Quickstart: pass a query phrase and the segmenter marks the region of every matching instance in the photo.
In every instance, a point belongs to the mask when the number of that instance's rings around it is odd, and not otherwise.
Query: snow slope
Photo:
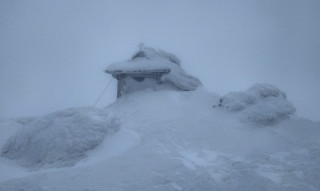
[[[246,191],[275,190],[320,190],[320,125],[294,115],[293,110],[285,117],[278,118],[275,123],[262,123],[243,120],[242,116],[248,108],[239,111],[233,112],[219,105],[221,97],[202,88],[192,91],[141,91],[124,96],[111,105],[101,110],[95,109],[96,113],[112,113],[112,117],[119,120],[121,124],[118,131],[106,136],[101,143],[93,150],[84,151],[86,158],[81,157],[75,165],[70,167],[60,166],[43,167],[37,170],[22,167],[17,163],[4,157],[0,157],[0,190],[78,191],[137,191],[158,190],[169,191],[180,190],[193,191],[222,190],[242,190]],[[25,126],[15,120],[1,121],[0,147],[6,148],[6,140],[10,140],[22,131]],[[277,107],[271,107],[267,110],[259,110],[259,115],[267,115],[271,112],[277,112]],[[268,101],[264,99],[256,99],[255,104],[268,105]],[[287,100],[280,96],[284,104]]]

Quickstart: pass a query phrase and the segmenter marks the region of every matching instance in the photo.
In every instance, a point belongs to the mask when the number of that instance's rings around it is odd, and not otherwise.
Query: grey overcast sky
[[[207,89],[222,95],[230,91],[244,90],[256,83],[269,83],[278,87],[286,93],[289,100],[296,106],[298,115],[320,122],[320,0],[314,0],[197,0],[77,0],[0,0],[0,118],[43,115],[50,112],[70,107],[91,106],[111,78],[103,71],[109,64],[128,59],[137,49],[137,45],[142,42],[149,46],[157,47],[175,54],[182,60],[182,67],[189,73],[199,78]],[[106,106],[115,100],[115,80],[98,104],[99,107]]]

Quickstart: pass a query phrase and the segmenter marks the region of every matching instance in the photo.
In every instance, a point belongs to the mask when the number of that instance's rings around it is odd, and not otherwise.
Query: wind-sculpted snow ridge
[[[78,161],[86,156],[86,152],[95,148],[102,142],[106,135],[111,134],[118,130],[120,125],[118,121],[102,110],[91,108],[80,108],[76,109],[68,109],[50,114],[43,117],[32,118],[23,122],[23,128],[7,140],[6,144],[2,148],[1,155],[6,158],[16,160],[20,165],[31,168],[72,166]]]
[[[269,125],[279,121],[287,117],[291,114],[295,113],[295,108],[290,102],[286,100],[286,95],[282,91],[275,87],[271,85],[267,84],[257,84],[243,92],[233,92],[229,93],[221,98],[220,101],[219,106],[224,108],[230,111],[236,112],[240,112],[240,116],[242,120],[247,121],[253,122],[258,124]]]

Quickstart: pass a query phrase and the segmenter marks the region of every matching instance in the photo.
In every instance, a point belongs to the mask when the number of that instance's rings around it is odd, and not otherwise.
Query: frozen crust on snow
[[[92,108],[80,108],[76,109],[68,109],[50,114],[42,117],[34,118],[25,122],[22,128],[14,135],[10,137],[2,148],[1,152],[1,156],[11,159],[16,160],[20,165],[31,168],[48,167],[53,167],[72,166],[78,161],[86,156],[86,152],[95,148],[99,145],[108,134],[111,134],[118,130],[120,126],[119,122],[109,114],[98,109]]]

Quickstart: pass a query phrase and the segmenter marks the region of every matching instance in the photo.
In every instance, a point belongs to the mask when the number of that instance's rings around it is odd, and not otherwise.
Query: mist
[[[41,0],[19,1],[0,1],[0,118],[6,118],[42,115],[61,109],[72,107],[92,106],[112,77],[104,73],[104,69],[110,64],[128,59],[138,50],[137,46],[142,42],[146,45],[171,52],[181,59],[183,68],[189,73],[199,78],[208,90],[223,95],[231,91],[242,91],[257,83],[270,83],[287,93],[288,98],[297,109],[297,115],[320,122],[320,89],[318,84],[320,80],[320,1],[314,0],[300,1],[296,0],[246,1],[149,1],[145,0],[129,1],[99,1],[59,0],[53,1]],[[115,79],[96,107],[104,107],[116,100],[116,82]]]

